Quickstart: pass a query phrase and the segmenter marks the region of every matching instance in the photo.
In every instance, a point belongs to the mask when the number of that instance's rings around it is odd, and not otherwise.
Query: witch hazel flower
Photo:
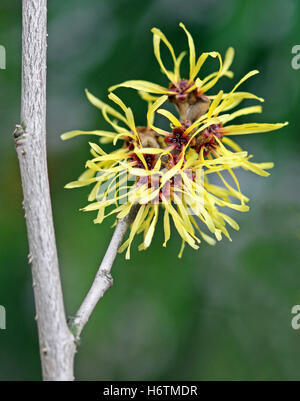
[[[161,212],[164,237],[163,247],[167,245],[173,231],[181,237],[180,258],[186,244],[197,250],[202,240],[212,245],[224,237],[231,239],[228,227],[239,230],[238,223],[225,213],[226,208],[244,212],[249,211],[249,198],[242,193],[236,170],[240,168],[265,177],[269,175],[268,169],[274,167],[272,162],[258,163],[252,161],[252,157],[233,140],[230,136],[267,132],[283,128],[288,123],[249,123],[237,124],[233,121],[241,116],[262,113],[261,104],[239,108],[244,99],[251,99],[262,103],[263,99],[251,93],[239,91],[239,87],[247,80],[257,74],[257,70],[250,71],[227,92],[210,93],[221,77],[233,78],[233,74],[230,70],[234,55],[233,47],[228,49],[223,62],[220,54],[214,51],[202,53],[197,59],[193,38],[181,22],[181,26],[188,40],[189,77],[181,77],[180,66],[187,52],[181,52],[177,57],[172,46],[163,33],[157,28],[152,28],[154,53],[162,72],[170,83],[165,87],[148,81],[130,80],[109,88],[109,98],[115,106],[102,101],[86,90],[89,101],[102,112],[103,118],[111,125],[111,130],[73,131],[62,134],[62,140],[82,135],[99,136],[100,144],[90,142],[91,158],[85,163],[85,170],[77,180],[67,184],[67,188],[93,186],[88,198],[89,204],[81,210],[98,212],[94,223],[101,223],[106,217],[115,216],[115,225],[118,219],[124,218],[135,211],[128,238],[121,246],[119,252],[126,251],[126,258],[130,258],[132,243],[137,236],[143,237],[138,250],[145,250],[151,245]],[[137,125],[134,113],[113,91],[121,87],[135,89],[147,104],[143,126]],[[205,77],[201,76],[201,68],[209,57],[218,60],[219,68]],[[162,43],[168,48],[173,64],[172,71],[167,70],[161,56],[160,47]],[[165,129],[156,125],[155,118],[158,113],[169,121],[169,128]],[[163,107],[168,103],[175,106],[173,113]],[[108,143],[112,143],[113,150],[104,150]]]

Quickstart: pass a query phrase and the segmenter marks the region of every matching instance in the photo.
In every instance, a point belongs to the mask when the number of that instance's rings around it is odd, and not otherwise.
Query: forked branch
[[[111,274],[111,269],[117,254],[119,248],[126,233],[138,210],[138,205],[135,205],[127,217],[119,220],[116,227],[111,240],[104,257],[97,272],[91,287],[86,296],[75,317],[71,322],[72,330],[78,340],[82,330],[88,321],[99,300],[100,300],[108,289],[112,286],[113,282]]]

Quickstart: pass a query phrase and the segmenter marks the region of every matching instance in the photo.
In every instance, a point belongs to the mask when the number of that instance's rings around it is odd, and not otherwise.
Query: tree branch
[[[40,350],[44,380],[73,380],[73,362],[75,350],[74,338],[67,325],[60,279],[51,205],[46,156],[46,66],[47,0],[23,0],[22,64],[22,89],[21,112],[21,125],[17,125],[14,136],[20,167],[24,199],[24,204],[29,246],[30,250],[29,261],[32,267],[32,274],[39,335]]]
[[[105,293],[113,284],[113,279],[110,272],[118,251],[119,247],[121,244],[125,234],[136,215],[139,208],[139,206],[135,205],[127,217],[119,220],[116,227],[104,257],[97,272],[91,287],[71,324],[72,330],[77,340],[79,340],[79,337],[84,327],[88,321],[99,300],[102,298]]]
[[[73,369],[74,357],[76,350],[75,340],[79,337],[90,316],[99,300],[113,283],[110,272],[119,247],[128,228],[137,213],[139,206],[134,206],[127,217],[119,220],[112,238],[92,285],[87,295],[72,322],[72,330],[76,335],[75,339],[67,324],[63,300],[54,229],[48,176],[46,146],[46,70],[47,0],[23,0],[22,64],[21,124],[16,126],[14,137],[16,149],[18,156],[23,190],[25,215],[30,253],[28,257],[31,266],[36,310],[36,318],[38,326],[41,361],[44,380],[74,380]]]

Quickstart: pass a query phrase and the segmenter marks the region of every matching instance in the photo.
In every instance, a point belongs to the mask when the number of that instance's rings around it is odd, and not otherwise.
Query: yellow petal
[[[237,111],[230,114],[229,114],[228,118],[226,122],[230,121],[238,117],[245,115],[257,113],[261,113],[262,111],[262,107],[260,106],[252,106],[250,107],[243,108],[239,110],[237,110]]]
[[[234,87],[229,93],[227,96],[228,96],[234,92],[235,92],[236,89],[244,82],[251,77],[259,73],[259,71],[257,70],[253,70],[251,71],[244,76]]]
[[[162,177],[161,184],[161,186],[162,188],[165,184],[167,182],[179,171],[183,163],[184,159],[184,157],[181,157],[180,161],[173,167],[165,173]]]
[[[194,78],[191,78],[194,72],[195,68],[195,58],[196,60],[195,52],[195,48],[193,39],[191,35],[188,31],[183,23],[180,23],[179,26],[184,30],[186,34],[188,39],[189,51],[189,58],[190,68],[190,72],[189,76],[191,81]]]
[[[152,122],[154,119],[154,115],[155,111],[169,98],[166,96],[162,96],[156,100],[153,104],[149,106],[147,114],[147,118],[148,126],[158,133],[164,136],[168,133],[166,131],[154,126]]]
[[[214,111],[219,104],[221,100],[223,95],[223,91],[221,90],[215,98],[211,104],[208,111],[207,116],[208,119],[212,117]]]
[[[164,109],[160,109],[156,112],[158,113],[162,115],[163,115],[169,119],[172,124],[176,127],[181,127],[182,125],[180,121],[170,112]]]
[[[183,53],[182,51],[176,61],[175,72],[176,81],[179,82],[181,78],[180,73],[180,67],[182,60],[186,54],[186,53],[184,50]]]
[[[147,81],[139,80],[129,80],[117,85],[115,85],[109,88],[109,91],[113,91],[117,88],[122,87],[131,88],[139,91],[143,91],[148,93],[163,94],[171,94],[173,93],[169,91],[169,89],[153,83]]]
[[[142,221],[142,218],[144,213],[145,205],[141,205],[135,218],[134,221],[131,226],[128,241],[128,246],[126,254],[126,259],[130,259],[130,250],[132,242],[136,233],[137,232]]]
[[[240,135],[254,133],[259,133],[271,131],[279,129],[287,125],[289,123],[287,122],[283,123],[271,124],[259,123],[247,124],[235,125],[227,126],[222,128],[222,132],[227,135]]]
[[[215,77],[210,81],[203,86],[202,86],[201,90],[203,93],[205,92],[215,85],[216,83],[222,75],[222,69],[223,67],[221,55],[218,52],[214,52],[216,53],[216,56],[219,60],[219,69]]]
[[[113,93],[109,93],[108,98],[116,103],[124,112],[125,114],[127,110],[127,108],[123,102],[118,96]]]
[[[182,244],[178,255],[178,258],[181,258],[185,247],[185,242],[186,241],[182,240]]]
[[[165,44],[169,50],[173,60],[174,66],[174,72],[177,62],[173,47],[172,46],[165,36],[160,30],[156,28],[152,28],[153,38],[154,53],[157,60],[163,72],[168,78],[171,82],[175,83],[173,79],[174,79],[172,75],[169,74],[163,63],[161,59],[160,50],[160,41],[162,40]],[[176,80],[178,77],[175,77]]]
[[[140,148],[142,149],[137,148],[135,149],[135,153],[138,154],[154,154],[152,155],[158,154],[162,154],[168,153],[165,149],[157,148],[152,148],[148,147],[150,148]]]
[[[264,169],[268,169],[273,168],[274,164],[275,163],[253,163],[247,160],[242,163],[241,167],[247,170],[249,170],[253,172],[258,175],[266,177],[270,175],[269,173],[264,170]]]
[[[150,246],[154,233],[155,227],[157,223],[158,217],[158,210],[159,206],[160,205],[156,204],[154,206],[155,213],[153,219],[145,237],[144,242],[145,248],[147,248]]]
[[[229,110],[236,107],[237,106],[245,99],[255,99],[261,102],[264,102],[264,99],[256,96],[256,95],[246,92],[237,92],[229,94],[224,92],[222,102],[218,107],[216,111],[216,114],[220,113],[220,112]],[[214,96],[207,96],[211,99],[213,99],[216,97]]]
[[[106,155],[107,153],[103,150],[102,149],[99,145],[95,144],[96,143],[89,142],[89,144],[94,151],[98,154],[102,155]]]
[[[225,136],[222,140],[222,142],[226,144],[231,147],[231,148],[237,152],[242,152],[242,148],[232,140],[230,138],[226,137]]]
[[[191,236],[186,230],[184,226],[184,223],[182,219],[176,211],[168,201],[167,199],[162,196],[162,199],[165,207],[168,211],[172,217],[175,226],[178,232],[184,241],[188,242],[188,243],[192,248],[196,249],[200,248],[195,243],[195,241]]]
[[[159,98],[156,96],[150,95],[150,94],[144,91],[140,90],[139,92],[138,90],[138,93],[142,99],[146,101],[151,104],[153,102],[157,100]]]
[[[121,133],[122,133],[126,136],[131,136],[129,129],[128,131],[129,126],[126,117],[123,117],[123,121],[125,125],[126,124],[128,128],[126,128],[119,126],[117,120],[112,120],[109,115],[109,109],[106,107],[104,107],[102,111],[103,116],[108,123],[114,128],[116,132]]]
[[[163,246],[166,247],[166,245],[170,238],[170,224],[169,213],[166,208],[164,214],[164,216],[163,225],[164,223],[164,236],[165,242],[164,240]]]
[[[114,138],[116,134],[115,132],[103,131],[99,130],[89,131],[84,131],[76,130],[74,131],[70,131],[65,133],[61,135],[61,139],[64,140],[70,139],[77,136],[82,135],[94,135],[106,137],[110,138]]]
[[[93,178],[85,180],[79,180],[71,182],[65,185],[65,188],[68,189],[81,187],[89,185],[94,182],[96,181],[96,177]]]
[[[213,58],[217,57],[219,53],[215,52],[206,52],[201,54],[197,61],[194,69],[190,77],[190,80],[194,80],[194,79],[199,72],[202,66],[205,62],[206,60],[209,56]]]
[[[233,61],[234,56],[235,52],[233,47],[229,47],[226,52],[224,62],[222,71],[222,75],[226,73],[229,69]]]
[[[115,110],[110,106],[103,102],[99,99],[93,95],[86,89],[85,91],[88,99],[93,105],[102,111],[103,111],[104,107],[107,111],[107,112],[120,120],[126,123],[126,120],[124,116]]]

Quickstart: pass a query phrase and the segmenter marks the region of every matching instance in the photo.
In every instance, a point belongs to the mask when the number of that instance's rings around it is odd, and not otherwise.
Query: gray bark
[[[108,248],[91,287],[88,293],[71,324],[72,331],[76,333],[76,339],[69,329],[65,314],[54,229],[48,177],[46,142],[46,60],[47,38],[47,0],[23,0],[22,65],[21,124],[16,126],[14,137],[16,149],[18,155],[24,198],[23,205],[25,214],[30,254],[28,260],[31,267],[38,329],[43,378],[45,381],[74,380],[73,367],[77,341],[85,325],[99,300],[113,283],[110,272],[119,247],[126,232],[137,212],[138,206],[134,207],[128,217],[119,221]]]
[[[21,125],[17,126],[14,136],[16,148],[19,160],[24,199],[24,205],[30,253],[29,258],[32,274],[41,359],[44,380],[73,380],[73,363],[75,351],[74,338],[67,325],[64,307],[59,270],[50,196],[47,167],[46,144],[46,59],[47,17],[47,0],[23,0],[22,64],[22,89],[21,112]]]

